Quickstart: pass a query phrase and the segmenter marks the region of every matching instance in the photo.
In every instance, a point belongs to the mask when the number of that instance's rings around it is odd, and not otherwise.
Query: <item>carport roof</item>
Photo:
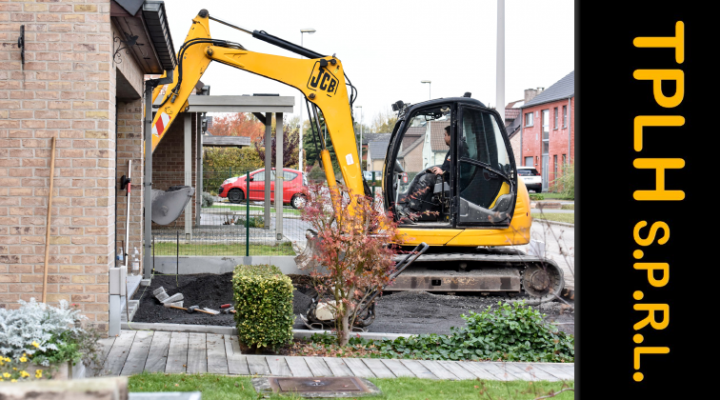
[[[280,113],[293,113],[295,97],[291,96],[254,96],[244,95],[240,96],[202,95],[189,95],[188,100],[189,107],[185,112],[222,112],[235,113],[239,112]],[[158,96],[154,104],[154,108],[159,107],[163,100],[162,96]]]
[[[202,138],[202,143],[203,147],[246,147],[251,145],[251,140],[249,137],[237,136],[222,136],[204,135]]]

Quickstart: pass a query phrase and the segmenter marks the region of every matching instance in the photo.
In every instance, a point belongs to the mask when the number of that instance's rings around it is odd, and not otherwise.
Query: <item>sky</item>
[[[361,1],[289,0],[240,1],[236,0],[205,0],[198,2],[183,0],[164,0],[175,50],[180,47],[191,25],[191,21],[203,7],[212,15],[248,30],[262,30],[291,42],[301,44],[301,29],[312,28],[317,32],[304,35],[303,46],[322,54],[335,55],[342,61],[346,73],[358,90],[356,105],[362,105],[362,121],[368,126],[379,112],[391,113],[390,105],[398,100],[408,103],[418,103],[433,98],[462,96],[466,92],[487,105],[495,106],[497,0],[395,1],[365,0]],[[506,62],[505,75],[505,103],[522,99],[526,88],[549,87],[574,69],[574,4],[572,0],[505,1]],[[211,95],[237,95],[259,93],[272,93],[296,97],[295,115],[299,116],[300,92],[295,88],[218,63],[212,63],[201,80],[211,87]],[[241,43],[248,50],[291,57],[300,56],[258,40],[245,33],[211,21],[210,30],[212,37]],[[355,119],[361,119],[360,110],[356,110]],[[432,84],[422,84],[421,80],[430,80]]]

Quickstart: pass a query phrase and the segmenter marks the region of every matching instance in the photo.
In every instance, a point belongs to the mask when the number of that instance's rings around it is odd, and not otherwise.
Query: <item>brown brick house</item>
[[[50,303],[66,300],[77,305],[89,319],[103,330],[107,329],[109,296],[108,275],[121,239],[125,237],[125,192],[116,190],[117,177],[127,174],[127,160],[132,160],[133,191],[130,227],[130,248],[141,248],[143,141],[143,83],[145,74],[159,74],[176,66],[175,51],[167,26],[164,4],[160,1],[79,0],[72,2],[34,2],[9,0],[0,3],[0,99],[0,307],[18,307],[17,300],[41,297],[43,276],[52,137],[56,144],[47,292]],[[24,45],[20,49],[16,42],[24,29]]]

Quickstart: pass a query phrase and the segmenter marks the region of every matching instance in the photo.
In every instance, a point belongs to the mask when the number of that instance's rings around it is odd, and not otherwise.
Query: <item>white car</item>
[[[535,167],[529,166],[518,166],[517,169],[518,175],[524,182],[528,189],[528,191],[533,190],[537,193],[542,193],[542,177]]]

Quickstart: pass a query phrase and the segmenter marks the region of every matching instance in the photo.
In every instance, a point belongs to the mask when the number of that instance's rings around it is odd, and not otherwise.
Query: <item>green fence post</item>
[[[249,256],[249,212],[250,208],[249,204],[250,190],[250,182],[249,177],[250,179],[249,170],[246,173],[246,256],[250,257]]]

